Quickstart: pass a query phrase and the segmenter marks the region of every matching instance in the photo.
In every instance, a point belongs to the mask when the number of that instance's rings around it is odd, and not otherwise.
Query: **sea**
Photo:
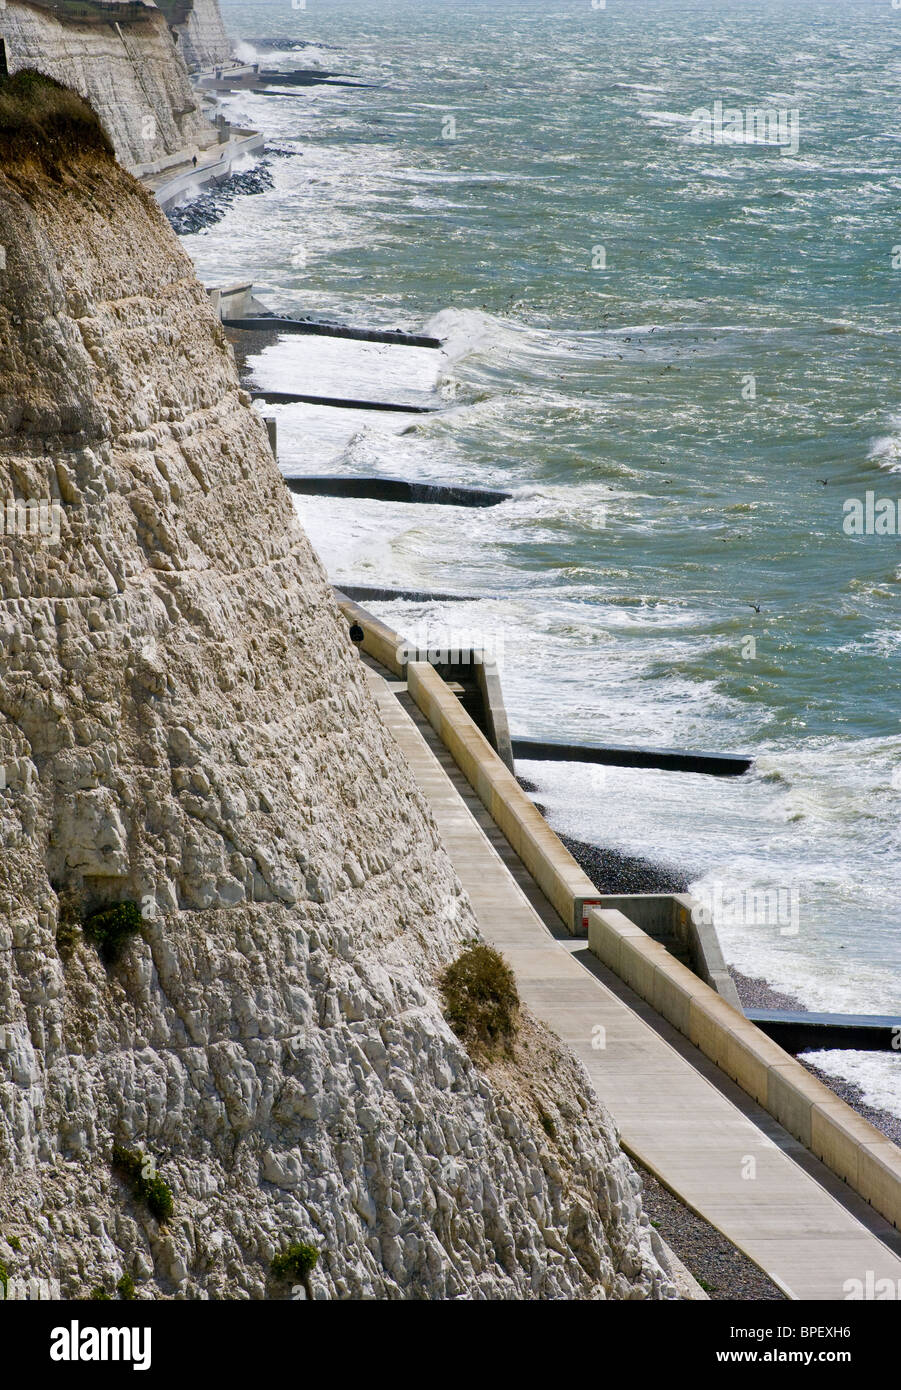
[[[443,646],[464,635],[494,650],[515,736],[748,753],[754,770],[738,778],[548,762],[519,764],[557,830],[683,871],[713,912],[728,963],[819,1010],[901,1015],[901,516],[901,117],[901,10],[888,0],[305,0],[221,0],[225,22],[246,60],[331,74],[321,85],[229,94],[221,103],[229,119],[270,137],[272,189],[234,199],[223,219],[183,241],[207,285],[248,280],[273,312],[439,336],[442,351],[288,335],[250,359],[255,382],[269,389],[440,407],[428,415],[275,405],[284,473],[378,474],[507,490],[510,500],[485,509],[295,497],[302,522],[334,582],[468,595],[464,603],[394,601],[369,605],[407,637]],[[869,1103],[901,1116],[901,1053],[821,1052],[810,1060],[860,1088]]]

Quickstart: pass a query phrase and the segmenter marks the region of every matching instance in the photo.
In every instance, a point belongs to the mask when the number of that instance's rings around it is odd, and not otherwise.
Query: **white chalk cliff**
[[[88,5],[77,1],[9,0],[0,9],[0,38],[4,43],[8,70],[36,69],[76,90],[90,102],[112,142],[119,160],[134,172],[155,170],[217,143],[218,137],[189,81],[187,70],[162,12],[149,0],[94,0]],[[216,11],[215,0],[201,0]]]
[[[23,141],[0,135],[0,476],[0,497],[58,501],[60,538],[0,534],[0,841],[0,1260],[13,1277],[58,1280],[64,1297],[131,1273],[140,1297],[255,1298],[278,1295],[267,1276],[272,1256],[291,1240],[309,1241],[322,1252],[312,1277],[314,1297],[674,1298],[657,1237],[641,1213],[638,1182],[579,1065],[558,1041],[527,1019],[514,1062],[477,1067],[444,1021],[435,977],[476,933],[475,919],[404,759],[379,719],[321,566],[300,528],[259,419],[239,387],[232,352],[186,257],[153,201],[94,139]],[[83,937],[67,952],[58,938],[63,903],[83,913],[127,899],[143,905],[143,925],[113,966]],[[175,1213],[162,1227],[110,1167],[114,1142],[153,1156],[174,1193]]]
[[[159,0],[159,8],[165,13],[171,30],[176,37],[180,54],[191,71],[206,69],[228,62],[232,59],[232,47],[216,0]]]

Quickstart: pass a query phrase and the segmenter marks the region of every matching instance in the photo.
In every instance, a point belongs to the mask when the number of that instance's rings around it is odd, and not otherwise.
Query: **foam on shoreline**
[[[577,860],[599,891],[607,893],[687,892],[689,877],[672,867],[625,855],[616,850],[583,842],[558,833],[559,837]],[[895,1143],[901,1145],[901,1116],[867,1102],[863,1089],[857,1083],[835,1075],[808,1060],[808,1055],[820,1058],[825,1054],[799,1054],[798,1060],[837,1095]],[[808,1012],[807,1006],[799,999],[776,988],[763,978],[747,976],[730,965],[729,971],[736,985],[742,1006]],[[531,790],[531,784],[524,783],[525,790]]]

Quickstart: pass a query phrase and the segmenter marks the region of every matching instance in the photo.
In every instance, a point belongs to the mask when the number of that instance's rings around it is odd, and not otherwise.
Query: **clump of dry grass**
[[[440,985],[444,1000],[446,1017],[451,1027],[470,1052],[490,1059],[502,1053],[509,1053],[517,1030],[520,1002],[513,972],[499,952],[484,944],[475,944],[465,950],[440,976]]]
[[[113,148],[95,112],[81,96],[50,77],[29,68],[0,80],[0,140],[5,145],[52,157],[73,145],[100,150],[112,155]]]

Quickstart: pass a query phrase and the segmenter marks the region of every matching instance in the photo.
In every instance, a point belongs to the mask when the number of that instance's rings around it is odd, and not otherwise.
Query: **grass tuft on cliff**
[[[520,1002],[513,972],[498,951],[484,944],[475,944],[465,950],[442,974],[440,982],[445,1008],[445,1015],[451,1027],[470,1052],[492,1058],[503,1052],[509,1053],[517,1028]]]
[[[280,1282],[292,1280],[303,1286],[308,1300],[314,1299],[310,1276],[318,1261],[320,1253],[317,1248],[307,1242],[294,1242],[272,1259],[270,1270],[273,1279]]]
[[[71,147],[90,148],[113,154],[113,147],[92,107],[77,93],[51,78],[34,70],[25,69],[0,80],[0,143],[30,150],[44,157],[52,157]]]

